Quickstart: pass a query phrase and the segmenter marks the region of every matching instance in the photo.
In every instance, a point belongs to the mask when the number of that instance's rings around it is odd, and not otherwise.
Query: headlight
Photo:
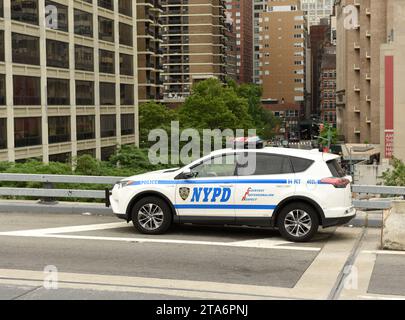
[[[122,180],[124,181],[119,181],[117,184],[119,188],[123,188],[132,184],[134,182],[132,181]]]

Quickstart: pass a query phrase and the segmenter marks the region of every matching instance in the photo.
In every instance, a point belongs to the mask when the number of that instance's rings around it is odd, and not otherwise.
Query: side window
[[[191,167],[191,171],[194,175],[194,178],[217,177],[235,176],[236,164],[235,154],[227,154],[216,157],[212,158],[203,162],[192,168]]]
[[[254,158],[255,162],[254,168],[254,172],[245,172],[243,166],[238,169],[238,176],[257,175],[267,175],[282,174],[286,174],[293,173],[293,169],[289,157],[280,155],[269,154],[263,153],[257,153]],[[249,164],[250,167],[253,164]],[[245,165],[246,168],[249,165]]]
[[[302,158],[290,157],[293,167],[295,173],[300,173],[305,171],[315,162],[312,160]]]

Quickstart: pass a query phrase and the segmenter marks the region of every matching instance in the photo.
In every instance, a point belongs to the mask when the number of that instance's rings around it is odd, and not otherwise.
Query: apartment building
[[[226,73],[226,77],[235,81],[238,81],[237,76],[238,78],[237,71],[237,41],[236,34],[234,31],[234,24],[232,19],[229,13],[227,13],[227,19],[225,25],[226,26],[225,31],[225,40],[226,62],[225,60],[226,67],[225,71]]]
[[[251,83],[253,79],[253,7],[252,0],[226,0],[227,12],[230,13],[230,17],[233,21],[234,31],[236,35],[236,52],[237,74],[237,81],[240,83]]]
[[[337,127],[348,143],[365,143],[380,144],[380,56],[380,46],[387,42],[387,9],[389,1],[359,0],[338,0],[336,5],[337,33],[336,31],[337,43]]]
[[[159,0],[136,0],[137,12],[138,66],[139,103],[150,101],[161,101],[163,98],[163,83],[161,77],[163,70],[162,60],[163,56],[161,46],[163,42],[162,33],[163,27],[161,17],[163,10]]]
[[[164,11],[162,15],[164,28],[163,35],[164,62],[163,60],[164,103],[176,105],[183,102],[190,94],[193,84],[199,81],[214,77],[224,81],[226,76],[226,29],[225,0],[161,0]]]
[[[260,14],[267,10],[267,4],[268,0],[253,0],[253,83],[260,84],[260,27]]]
[[[320,111],[320,120],[323,122],[328,124],[333,127],[336,127],[336,47],[332,45],[323,48],[320,60],[319,85],[320,85],[319,91]]]
[[[45,161],[68,161],[77,155],[90,154],[100,159],[107,159],[119,144],[135,144],[137,140],[137,78],[135,74],[137,66],[136,33],[136,8],[130,0],[111,1],[47,0],[2,0],[0,12],[0,161],[18,161],[29,158],[37,158]]]
[[[303,111],[305,95],[305,42],[306,36],[305,21],[303,13],[300,9],[298,0],[274,0],[268,2],[267,11],[260,14],[260,78],[263,89],[262,104],[270,110],[279,111],[285,106],[289,109],[282,112],[299,116]],[[295,136],[299,136],[299,125],[295,119],[289,124],[287,121],[285,128],[289,137]],[[283,105],[281,109],[279,105]]]
[[[301,0],[301,9],[306,17],[307,25],[307,29],[310,30],[310,26],[319,25],[322,19],[328,19],[328,22],[330,22],[330,17],[332,14],[335,0]]]

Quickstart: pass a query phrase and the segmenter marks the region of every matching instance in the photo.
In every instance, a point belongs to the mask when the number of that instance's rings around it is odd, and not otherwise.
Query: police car
[[[351,185],[351,177],[347,177],[339,165],[338,156],[313,150],[304,150],[272,148],[262,149],[225,149],[216,151],[182,168],[156,171],[127,178],[117,183],[112,190],[107,192],[106,197],[107,204],[118,217],[132,222],[139,232],[147,234],[161,234],[167,231],[173,223],[183,223],[264,226],[277,228],[283,237],[289,241],[300,242],[308,241],[315,235],[320,225],[324,228],[348,223],[355,215],[355,210],[352,204]]]

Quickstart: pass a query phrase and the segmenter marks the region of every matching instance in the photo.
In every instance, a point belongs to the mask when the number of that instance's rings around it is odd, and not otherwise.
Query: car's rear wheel
[[[281,211],[277,220],[277,224],[279,231],[284,238],[290,241],[297,242],[305,242],[311,240],[316,233],[319,227],[319,221],[318,216],[316,212],[313,207],[305,203],[298,202],[286,205]]]
[[[134,206],[132,210],[132,221],[136,229],[140,232],[146,234],[160,234],[164,233],[168,230],[171,225],[172,221],[172,214],[169,205],[163,200],[157,197],[146,197],[137,202]]]

